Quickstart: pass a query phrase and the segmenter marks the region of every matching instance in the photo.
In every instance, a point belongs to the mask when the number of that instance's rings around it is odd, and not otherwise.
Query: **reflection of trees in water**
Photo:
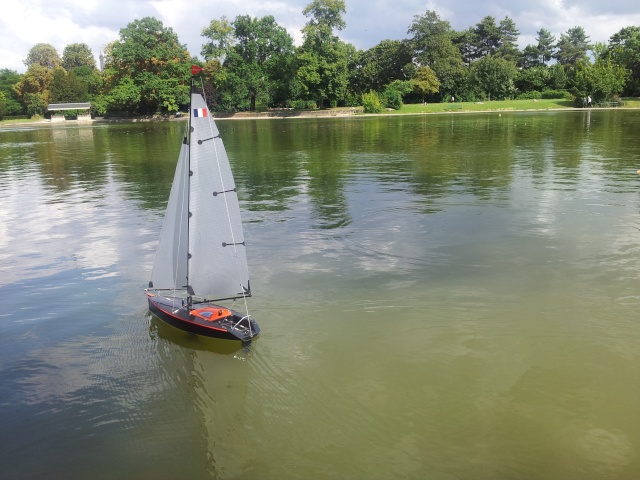
[[[254,120],[218,121],[233,169],[243,207],[249,211],[282,214],[292,209],[307,208],[312,225],[322,228],[338,228],[352,223],[348,205],[349,188],[360,181],[376,181],[383,187],[406,183],[407,190],[421,196],[425,211],[439,211],[438,199],[454,195],[470,195],[480,200],[499,199],[511,189],[515,169],[531,173],[535,181],[552,171],[558,183],[570,188],[581,174],[581,166],[587,161],[615,175],[632,161],[633,156],[624,154],[635,145],[636,125],[632,111],[580,111],[573,112],[525,113],[492,112],[486,114]],[[74,188],[97,190],[115,177],[126,198],[141,201],[141,207],[161,210],[168,196],[185,122],[161,122],[42,128],[3,133],[2,170],[14,162],[33,161],[47,187],[58,193]]]

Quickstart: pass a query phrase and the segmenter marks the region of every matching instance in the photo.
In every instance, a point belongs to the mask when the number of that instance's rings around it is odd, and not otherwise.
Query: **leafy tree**
[[[0,69],[0,93],[2,93],[4,97],[3,103],[4,107],[3,115],[18,115],[24,110],[18,99],[12,87],[20,81],[21,76],[18,72],[8,69]]]
[[[202,48],[201,54],[207,61],[217,59],[223,62],[234,44],[234,27],[224,15],[219,21],[215,19],[211,21],[209,26],[203,30],[201,35],[209,40]]]
[[[441,20],[436,12],[429,10],[424,14],[414,16],[414,19],[407,32],[414,35],[409,39],[414,50],[416,59],[419,64],[427,66],[434,69],[438,63],[451,60],[461,62],[461,57],[459,51],[453,42],[454,32],[451,28],[449,22]]]
[[[386,86],[383,95],[385,102],[385,106],[397,110],[402,107],[402,97],[413,91],[413,85],[411,81],[395,80]]]
[[[588,62],[587,52],[591,47],[589,43],[589,38],[582,27],[576,26],[568,30],[566,34],[562,34],[557,44],[557,50],[553,57],[561,64],[566,67],[575,67],[579,62]]]
[[[0,91],[0,119],[6,115],[7,115],[6,97],[5,93]]]
[[[72,71],[68,73],[63,67],[56,67],[53,71],[53,77],[50,86],[50,103],[77,102],[84,102],[88,100],[88,86],[87,82]]]
[[[425,101],[425,95],[441,92],[446,95],[457,94],[460,90],[465,76],[463,59],[460,49],[455,44],[461,40],[451,28],[449,22],[443,21],[434,11],[427,11],[423,16],[414,16],[414,21],[407,32],[414,34],[410,41],[414,47],[416,58],[420,65],[430,67],[438,86],[436,90],[429,88],[425,90],[417,89],[416,93],[420,93],[422,101]],[[474,32],[468,31],[465,36],[466,42],[476,43],[477,37]],[[475,55],[475,47],[470,47],[467,52],[471,56]],[[430,79],[431,85],[436,85]],[[427,71],[423,70],[421,76]]]
[[[101,93],[103,85],[103,78],[101,72],[94,68],[87,66],[79,66],[72,69],[69,73],[74,75],[81,81],[86,84],[88,93],[90,95],[96,95]]]
[[[517,62],[518,66],[524,69],[534,68],[541,65],[540,58],[540,52],[537,46],[529,44],[524,49],[520,57]]]
[[[134,112],[140,102],[141,94],[141,88],[135,84],[134,80],[129,77],[123,77],[110,91],[106,97],[109,110],[113,111]]]
[[[612,61],[628,70],[630,74],[624,89],[623,93],[628,96],[635,96],[640,95],[640,27],[634,26],[630,26],[622,29],[611,37],[609,41],[609,54]]]
[[[304,8],[303,14],[310,19],[303,31],[309,26],[316,27],[324,26],[331,30],[335,29],[342,30],[347,26],[342,16],[346,11],[345,1],[341,0],[315,0]]]
[[[346,11],[344,0],[315,0],[304,9],[303,14],[310,19],[303,29],[303,43],[297,53],[298,66],[297,75],[300,81],[304,97],[316,100],[319,107],[323,108],[326,102],[335,103],[346,95],[348,74],[347,69],[347,46],[333,34],[333,28],[340,30],[346,26],[342,16]]]
[[[13,86],[13,90],[19,100],[32,115],[39,110],[38,104],[45,103],[45,109],[50,96],[49,88],[53,78],[53,71],[50,69],[35,62],[29,67],[27,71],[20,79],[20,81]]]
[[[218,105],[217,107],[219,93],[218,89],[224,85],[227,78],[227,73],[219,59],[213,59],[206,62],[202,67],[205,80],[203,83],[206,101],[208,102],[208,106],[213,110],[219,110]]]
[[[567,86],[569,78],[564,68],[561,64],[557,63],[549,67],[549,78],[548,87],[552,89],[559,90],[565,89]]]
[[[615,64],[603,53],[607,50],[605,44],[597,44],[593,47],[596,54],[596,59],[593,64],[581,63],[576,67],[574,76],[571,81],[571,92],[575,95],[577,99],[581,99],[589,95],[593,97],[594,102],[606,101],[618,96],[623,91],[626,81],[627,73],[623,67]]]
[[[293,40],[284,28],[278,25],[272,16],[266,16],[260,19],[244,16],[237,16],[233,23],[236,42],[231,49],[224,65],[244,84],[244,90],[248,91],[250,110],[255,112],[256,104],[256,96],[261,95],[264,99],[265,105],[270,99],[270,92],[276,91],[276,84],[286,85],[292,76],[291,62],[294,52]]]
[[[380,113],[384,111],[384,107],[378,95],[375,91],[371,91],[362,95],[362,99],[363,109],[364,113]]]
[[[476,46],[479,42],[478,38],[473,28],[468,29],[457,33],[453,36],[452,40],[454,44],[458,49],[462,57],[464,63],[470,68],[472,62],[477,58],[477,50]]]
[[[51,44],[39,43],[30,49],[26,59],[23,62],[28,68],[35,64],[39,65],[46,68],[52,69],[60,64],[60,58],[58,52]]]
[[[63,52],[62,61],[62,67],[69,72],[78,67],[88,67],[91,69],[96,69],[96,64],[95,59],[91,50],[87,44],[83,43],[74,43],[66,46]]]
[[[486,93],[488,100],[492,99],[496,100],[508,98],[515,93],[515,79],[517,75],[517,70],[514,63],[503,58],[492,56],[487,56],[474,63],[472,68],[474,81],[479,88]]]
[[[411,81],[414,93],[415,92],[422,97],[423,103],[425,100],[427,95],[433,94],[438,92],[440,88],[440,83],[434,72],[427,66],[421,66],[416,69],[415,75]]]
[[[177,110],[179,105],[187,104],[188,100],[190,69],[190,56],[184,45],[180,44],[177,36],[171,28],[166,28],[158,19],[147,17],[140,20],[136,20],[120,30],[120,39],[112,43],[105,49],[106,53],[105,78],[108,89],[130,90],[129,81],[133,83],[140,95],[127,96],[127,102],[118,103],[145,113],[154,112],[162,110],[173,111]],[[135,106],[129,101],[133,98],[139,98],[139,104]]]
[[[24,97],[24,101],[26,109],[28,115],[33,116],[43,116],[47,108],[48,104],[48,96],[45,91],[45,94],[39,93],[26,93]]]
[[[413,55],[408,42],[396,40],[384,40],[377,45],[361,53],[359,59],[359,67],[357,73],[353,77],[353,81],[358,82],[360,93],[371,90],[380,91],[386,85],[395,80],[405,80],[410,77],[411,64]]]
[[[542,92],[548,87],[550,79],[550,73],[549,68],[543,64],[527,68],[519,69],[515,81],[515,85],[519,92],[529,92],[533,91],[538,92]]]

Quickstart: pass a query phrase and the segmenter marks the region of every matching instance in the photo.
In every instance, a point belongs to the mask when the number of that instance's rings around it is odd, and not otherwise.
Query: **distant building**
[[[51,116],[51,122],[61,121],[65,121],[65,117],[64,114],[60,114],[56,115],[54,112],[62,112],[70,110],[82,111],[86,111],[86,113],[77,115],[77,120],[82,121],[91,121],[91,115],[90,111],[91,107],[91,104],[87,102],[88,103],[68,103],[48,104],[47,111],[52,112]]]

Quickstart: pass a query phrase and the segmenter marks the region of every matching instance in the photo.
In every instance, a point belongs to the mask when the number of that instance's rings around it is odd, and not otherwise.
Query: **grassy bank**
[[[539,99],[537,100],[514,100],[475,102],[437,103],[424,105],[420,104],[408,104],[403,106],[397,113],[438,113],[462,111],[518,111],[559,109],[574,108],[573,101],[562,99]]]
[[[540,111],[566,109],[572,109],[576,107],[572,101],[563,99],[539,99],[537,100],[513,100],[477,102],[436,103],[422,104],[406,104],[399,110],[388,110],[383,114],[419,114],[492,111]],[[362,114],[362,107],[355,108],[349,107],[347,108],[335,108],[323,110],[296,110],[283,112],[281,116],[293,117],[344,115]],[[220,117],[241,118],[267,118],[280,116],[277,112],[243,112],[233,115],[220,115]],[[622,109],[633,108],[640,109],[640,97],[622,99],[623,106],[617,107]],[[36,118],[29,120],[0,120],[0,127],[9,125],[42,122],[42,118]],[[137,119],[129,119],[133,122]]]

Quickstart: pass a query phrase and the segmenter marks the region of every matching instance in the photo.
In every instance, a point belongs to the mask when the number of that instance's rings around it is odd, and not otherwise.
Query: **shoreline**
[[[273,111],[261,112],[239,112],[228,114],[213,114],[214,120],[266,120],[277,119],[328,118],[368,117],[393,116],[440,115],[449,115],[481,113],[511,113],[534,112],[538,113],[564,111],[623,110],[640,110],[636,107],[607,107],[583,108],[572,107],[531,109],[511,109],[507,108],[499,109],[473,110],[457,110],[426,112],[400,112],[396,111],[381,113],[363,113],[362,108],[356,107],[342,110]],[[42,125],[58,126],[73,125],[86,125],[116,123],[136,123],[151,122],[184,121],[188,119],[187,115],[179,117],[172,116],[128,117],[121,117],[107,118],[99,117],[88,120],[70,120],[53,122],[48,119],[18,121],[5,123],[0,121],[0,128],[15,126]]]

